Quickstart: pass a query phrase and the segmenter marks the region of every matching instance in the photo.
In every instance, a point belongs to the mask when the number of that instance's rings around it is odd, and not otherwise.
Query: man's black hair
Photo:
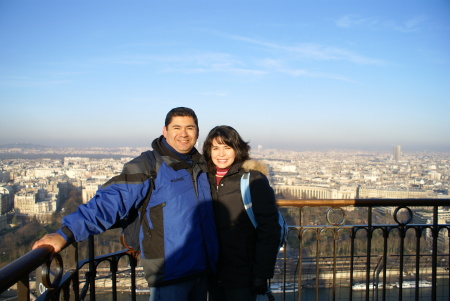
[[[178,107],[171,110],[170,110],[166,116],[165,122],[165,126],[167,129],[167,127],[170,123],[171,122],[173,117],[182,116],[192,117],[197,127],[197,129],[199,128],[198,123],[198,119],[194,111],[194,110],[191,109],[186,107]]]

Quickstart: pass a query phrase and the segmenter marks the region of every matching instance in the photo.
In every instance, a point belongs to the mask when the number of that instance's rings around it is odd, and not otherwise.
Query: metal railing
[[[449,248],[450,226],[445,208],[450,205],[450,199],[356,199],[352,200],[278,200],[278,204],[290,226],[288,243],[279,254],[275,276],[271,281],[271,288],[277,300],[403,300],[449,300],[450,293]],[[118,286],[126,279],[126,292],[134,301],[138,291],[136,281],[137,262],[133,255],[125,251],[94,257],[94,239],[89,237],[89,258],[78,261],[78,245],[74,244],[65,249],[67,260],[52,253],[52,247],[42,247],[31,251],[0,270],[0,294],[12,288],[17,292],[16,300],[95,300],[106,281],[99,283],[102,276],[98,274],[100,264],[108,264],[108,292],[114,301],[118,300],[118,294],[124,293],[124,285]],[[30,275],[35,274],[39,287],[30,283]],[[68,265],[68,260],[73,262],[64,273],[62,267]],[[127,265],[120,263],[123,257]],[[126,278],[120,276],[127,272]]]
[[[88,258],[78,261],[78,243],[73,244],[64,249],[66,261],[64,263],[61,254],[54,254],[52,246],[44,246],[31,251],[0,270],[0,294],[13,287],[17,289],[17,300],[21,301],[38,300],[96,300],[96,280],[98,280],[98,267],[103,263],[107,263],[109,272],[107,276],[110,280],[111,286],[108,291],[114,301],[118,300],[118,275],[127,271],[128,281],[127,291],[130,295],[131,300],[136,300],[136,271],[137,261],[133,253],[126,250],[94,257],[94,236],[89,236],[88,241]],[[119,271],[119,263],[123,257],[128,263],[126,269]],[[30,281],[32,273],[36,273],[36,285],[31,290]],[[63,272],[63,266],[69,266],[66,272]]]
[[[273,281],[283,284],[279,299],[284,300],[404,300],[450,300],[449,244],[450,226],[447,222],[450,218],[450,212],[446,210],[450,203],[449,199],[355,199],[348,200],[278,200],[279,206],[285,210],[285,215],[292,225],[288,244],[278,261],[279,272]]]

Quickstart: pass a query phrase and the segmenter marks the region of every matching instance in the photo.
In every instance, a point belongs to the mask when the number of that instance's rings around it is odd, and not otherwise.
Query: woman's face
[[[213,139],[212,143],[211,152],[211,157],[214,164],[219,168],[227,168],[231,166],[235,160],[236,155],[234,149],[226,144],[220,143],[216,140],[218,139]]]

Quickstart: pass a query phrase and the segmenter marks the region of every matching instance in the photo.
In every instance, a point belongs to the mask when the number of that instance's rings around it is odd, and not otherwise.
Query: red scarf
[[[228,172],[229,168],[220,168],[216,167],[216,185],[218,186],[221,180],[226,174]]]

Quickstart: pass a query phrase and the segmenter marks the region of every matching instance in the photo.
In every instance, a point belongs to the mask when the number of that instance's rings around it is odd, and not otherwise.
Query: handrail
[[[2,293],[17,282],[21,281],[24,275],[28,276],[31,272],[35,270],[40,266],[48,261],[48,259],[53,252],[54,248],[48,245],[44,245],[27,253],[18,259],[12,262],[1,269],[0,276],[0,293]]]
[[[414,198],[410,198],[408,199],[281,199],[277,200],[277,205],[280,207],[317,207],[328,206],[332,207],[349,206],[361,207],[378,206],[397,206],[395,207],[404,206],[450,206],[450,198],[440,199]]]

